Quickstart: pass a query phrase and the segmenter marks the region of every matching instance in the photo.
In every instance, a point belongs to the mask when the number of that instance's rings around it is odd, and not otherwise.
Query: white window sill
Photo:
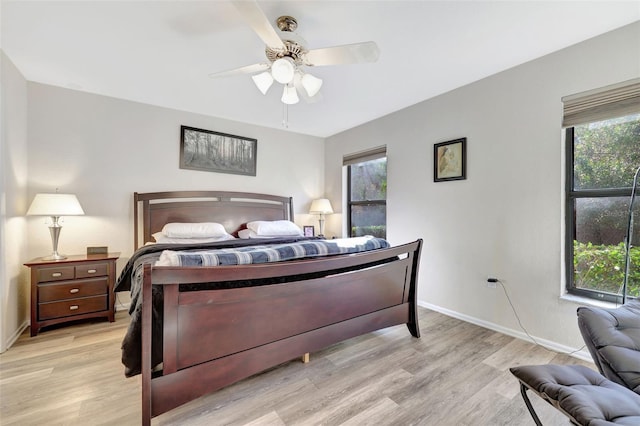
[[[614,302],[602,301],[590,298],[575,295],[566,293],[568,294],[561,295],[560,299],[569,302],[585,306],[591,306],[605,308],[609,309],[614,308],[621,306],[621,305]]]

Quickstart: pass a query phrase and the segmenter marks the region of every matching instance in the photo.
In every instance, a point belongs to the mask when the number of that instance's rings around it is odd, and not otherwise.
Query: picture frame
[[[180,149],[180,168],[184,169],[233,174],[252,176],[256,176],[257,152],[257,139],[250,138],[207,130],[186,126],[181,126]]]
[[[442,182],[447,181],[462,180],[466,179],[466,146],[467,138],[462,138],[434,144],[434,150],[433,154],[434,164],[434,182]]]
[[[313,226],[303,226],[303,233],[305,237],[314,237],[315,235],[315,227]]]

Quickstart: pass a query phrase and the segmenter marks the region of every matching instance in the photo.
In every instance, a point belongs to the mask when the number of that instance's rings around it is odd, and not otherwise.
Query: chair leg
[[[522,382],[520,386],[520,391],[524,401],[536,425],[537,426],[543,426],[534,409],[526,393],[528,389]]]

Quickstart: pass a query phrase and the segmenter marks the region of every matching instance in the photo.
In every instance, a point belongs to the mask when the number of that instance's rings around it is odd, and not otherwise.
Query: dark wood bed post
[[[139,220],[138,219],[138,193],[134,191],[134,199],[133,197],[134,203],[134,251],[138,249],[138,231],[139,233],[138,224]]]
[[[294,213],[293,202],[293,198],[291,197],[289,197],[289,202],[288,200],[289,208],[289,220],[294,221]]]
[[[420,339],[420,333],[417,312],[417,295],[419,262],[421,257],[422,239],[419,239],[416,251],[412,253],[413,258],[412,261],[412,275],[410,280],[409,301],[410,304],[409,319],[407,326],[412,336]]]
[[[151,357],[152,345],[152,326],[150,325],[152,321],[152,304],[151,265],[148,263],[144,265],[144,270],[142,290],[142,355],[141,364],[142,386],[142,426],[150,426],[152,414],[151,399],[151,389],[152,369],[151,365],[152,361]]]

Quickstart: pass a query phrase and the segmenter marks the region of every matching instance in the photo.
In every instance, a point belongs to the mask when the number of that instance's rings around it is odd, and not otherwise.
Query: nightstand
[[[110,322],[114,322],[114,291],[116,267],[116,261],[121,253],[109,253],[105,255],[71,255],[63,260],[45,260],[37,258],[23,264],[31,269],[31,336],[36,336],[42,327],[82,319],[103,317],[108,318]]]

